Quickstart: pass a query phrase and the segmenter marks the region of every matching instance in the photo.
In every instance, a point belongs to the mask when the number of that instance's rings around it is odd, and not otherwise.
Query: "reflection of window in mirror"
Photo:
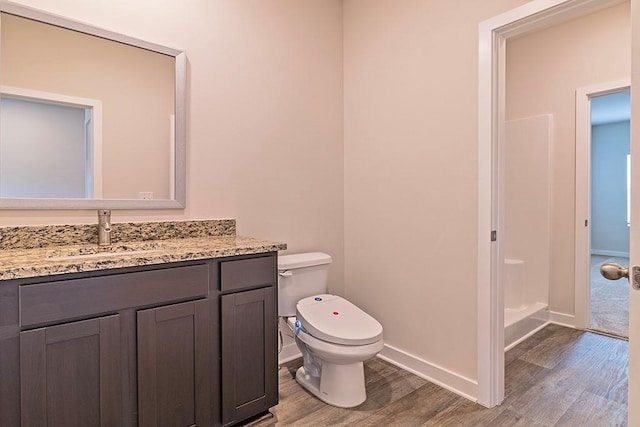
[[[101,105],[100,101],[4,86],[1,88],[0,109],[0,198],[100,198],[102,193]]]
[[[90,172],[86,166],[86,161],[88,145],[85,122],[86,108],[44,103],[32,100],[24,100],[2,96],[0,103],[0,120],[2,124],[0,151],[0,196],[10,198],[78,198],[91,197],[92,189],[87,183]]]

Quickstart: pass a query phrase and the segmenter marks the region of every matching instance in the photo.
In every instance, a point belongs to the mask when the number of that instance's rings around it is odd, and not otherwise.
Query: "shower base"
[[[548,322],[548,316],[547,305],[542,303],[537,303],[514,309],[505,309],[504,317],[505,325],[505,351],[510,349],[536,332],[544,327]]]

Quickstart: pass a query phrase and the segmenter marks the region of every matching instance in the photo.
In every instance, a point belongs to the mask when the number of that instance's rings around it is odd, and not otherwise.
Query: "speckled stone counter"
[[[144,222],[138,223],[112,223],[112,245],[108,247],[97,247],[97,225],[74,225],[0,228],[0,280],[47,276],[79,272],[111,269],[185,261],[272,252],[286,249],[287,244],[236,235],[235,220],[207,220],[201,221]]]

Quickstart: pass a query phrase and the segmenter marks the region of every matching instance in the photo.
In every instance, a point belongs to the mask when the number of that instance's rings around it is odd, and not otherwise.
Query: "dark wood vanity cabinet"
[[[65,275],[51,278],[25,279],[0,282],[0,426],[211,426],[230,425],[265,411],[277,403],[277,336],[276,253]]]
[[[272,286],[264,288],[230,294],[222,296],[222,411],[223,425],[230,425],[264,411],[277,404],[277,325],[275,321],[276,299],[276,288]]]
[[[273,264],[274,260],[266,258],[253,258],[253,259],[222,262],[221,267],[221,346],[222,368],[222,422],[226,427],[265,411],[278,404],[277,354],[277,272]]]
[[[18,288],[19,300],[20,419],[23,426],[211,426],[211,370],[215,363],[211,356],[210,294],[210,266],[206,263],[188,265],[180,264],[163,268],[140,268],[57,277],[52,281],[37,283],[21,283]]]
[[[209,343],[210,322],[209,317],[209,305],[207,299],[138,311],[137,316],[138,392],[139,427],[172,426],[210,426],[211,399],[209,377],[212,364]]]
[[[20,333],[20,377],[21,415],[22,425],[37,426],[113,426],[122,425],[121,408],[120,320],[118,315],[104,317],[24,331]]]

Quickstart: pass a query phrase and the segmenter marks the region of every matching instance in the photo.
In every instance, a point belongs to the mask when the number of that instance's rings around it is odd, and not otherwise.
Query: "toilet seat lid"
[[[347,345],[363,345],[373,343],[382,338],[383,328],[377,320],[350,302],[336,295],[322,294],[301,299],[296,306],[297,318],[308,333],[316,338],[333,343]]]

